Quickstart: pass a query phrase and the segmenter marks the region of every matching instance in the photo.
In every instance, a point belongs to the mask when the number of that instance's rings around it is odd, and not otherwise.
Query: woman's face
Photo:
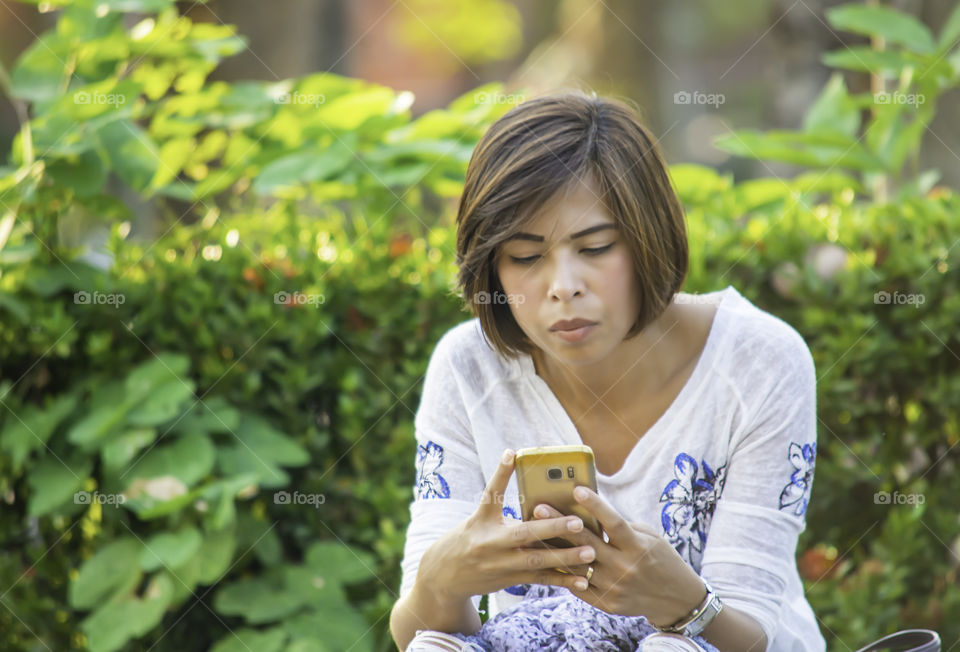
[[[546,354],[562,363],[582,365],[600,362],[616,352],[636,318],[637,310],[633,267],[630,252],[617,224],[600,200],[600,193],[593,180],[574,182],[565,195],[561,192],[544,205],[519,237],[503,243],[499,249],[496,269],[514,318],[531,341]],[[555,322],[578,318],[594,323],[581,330],[567,331],[557,329]]]

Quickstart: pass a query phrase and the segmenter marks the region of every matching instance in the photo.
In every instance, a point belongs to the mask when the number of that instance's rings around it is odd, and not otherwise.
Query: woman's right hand
[[[575,582],[583,582],[588,566],[595,558],[595,550],[589,545],[561,548],[540,548],[539,541],[583,531],[582,519],[575,516],[543,518],[527,522],[503,518],[502,501],[510,477],[514,469],[514,452],[508,449],[483,493],[479,507],[472,515],[439,538],[424,552],[418,569],[417,582],[448,599],[462,599],[497,591],[510,586],[526,583],[563,586],[569,589],[575,588]],[[583,552],[589,553],[586,558],[580,557]],[[568,573],[560,572],[557,568],[566,569]]]

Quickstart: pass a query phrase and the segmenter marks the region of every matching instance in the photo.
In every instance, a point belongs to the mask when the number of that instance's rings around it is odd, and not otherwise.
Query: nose
[[[550,298],[556,301],[568,301],[577,296],[582,296],[584,291],[582,277],[574,257],[572,258],[560,252],[556,257],[551,274],[551,280],[549,290]]]

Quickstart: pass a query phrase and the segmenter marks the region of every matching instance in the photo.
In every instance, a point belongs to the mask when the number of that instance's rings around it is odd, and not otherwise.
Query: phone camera
[[[560,467],[553,467],[548,469],[547,473],[549,479],[554,480],[558,480],[563,477],[563,473]]]

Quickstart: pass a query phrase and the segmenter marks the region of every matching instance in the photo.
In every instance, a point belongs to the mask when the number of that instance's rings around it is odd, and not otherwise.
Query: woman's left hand
[[[703,581],[666,539],[645,523],[629,523],[600,495],[586,487],[578,487],[573,497],[599,521],[610,542],[605,542],[586,527],[579,532],[567,534],[563,537],[575,545],[592,545],[597,553],[592,564],[594,570],[588,587],[583,590],[571,588],[571,592],[590,604],[609,613],[626,616],[645,616],[652,625],[667,626],[686,616],[706,595]],[[563,516],[560,512],[542,503],[534,512],[537,518]]]

